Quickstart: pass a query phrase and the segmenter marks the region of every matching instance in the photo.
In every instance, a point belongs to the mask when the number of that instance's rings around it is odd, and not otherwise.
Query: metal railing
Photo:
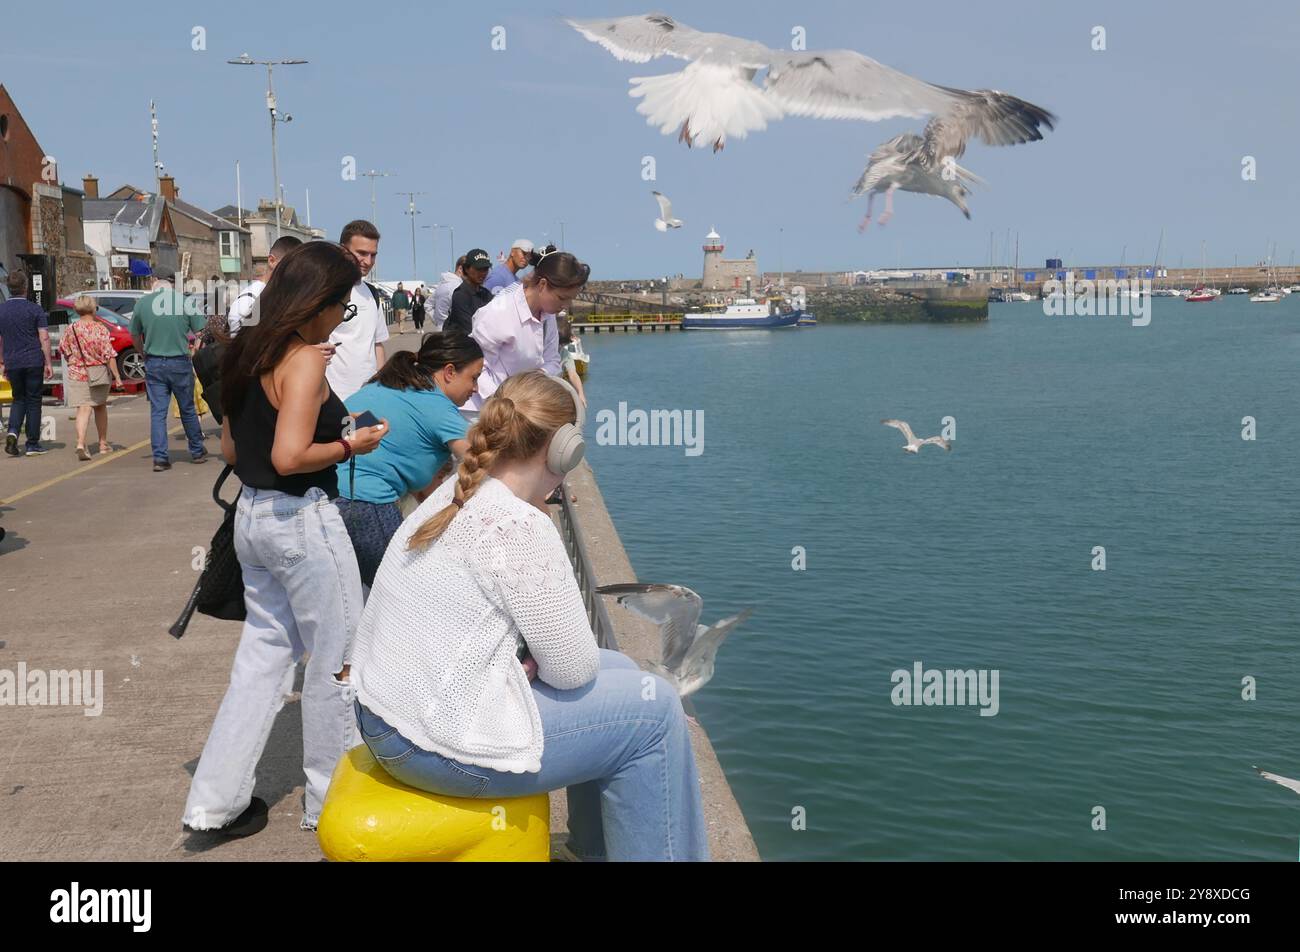
[[[561,501],[556,508],[562,540],[571,561],[592,629],[599,647],[618,651],[613,626],[603,599],[595,590],[600,583],[595,576],[577,511],[571,504],[568,488],[562,484],[560,488]]]
[[[680,312],[670,312],[654,314],[634,313],[601,313],[584,315],[579,319],[574,319],[573,324],[634,323],[650,324],[679,322],[684,315]]]

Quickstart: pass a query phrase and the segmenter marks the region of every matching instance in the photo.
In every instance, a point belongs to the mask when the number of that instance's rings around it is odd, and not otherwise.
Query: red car
[[[95,314],[95,319],[108,328],[112,345],[117,356],[118,370],[123,379],[144,380],[144,367],[143,356],[136,351],[133,340],[129,332],[130,318],[120,315],[106,307],[100,305]],[[66,320],[69,325],[78,319],[71,297],[57,300],[50,314],[50,321],[52,325]],[[56,351],[54,357],[55,361],[59,359]]]

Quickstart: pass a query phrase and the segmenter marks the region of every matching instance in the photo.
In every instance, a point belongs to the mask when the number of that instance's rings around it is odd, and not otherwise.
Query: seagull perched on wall
[[[565,20],[574,29],[621,60],[644,63],[665,55],[690,62],[682,71],[651,77],[631,78],[629,96],[643,99],[636,109],[666,135],[678,130],[678,140],[692,146],[698,138],[712,144],[715,153],[723,148],[728,137],[745,138],[749,132],[765,130],[768,122],[789,115],[872,121],[947,113],[966,108],[981,116],[974,133],[992,144],[1041,138],[1033,115],[1021,115],[998,104],[1004,99],[1022,102],[995,91],[974,92],[932,84],[891,68],[852,50],[805,52],[770,49],[762,44],[725,34],[697,31],[660,12],[607,19]],[[760,84],[754,82],[760,71],[765,71]]]
[[[969,138],[975,135],[992,145],[1006,145],[1042,139],[1039,125],[1052,129],[1056,117],[1042,108],[1009,95],[987,90],[978,90],[951,110],[930,120],[921,135],[905,133],[883,143],[872,152],[851,196],[868,195],[867,212],[858,229],[862,232],[870,222],[874,194],[885,192],[886,208],[878,223],[884,226],[892,216],[892,195],[898,189],[943,197],[954,203],[969,220],[970,212],[964,200],[971,184],[986,184],[978,176],[957,164],[956,159],[963,155]]]
[[[680,228],[684,224],[681,220],[673,217],[671,201],[659,191],[652,191],[657,201],[660,209],[660,216],[654,222],[655,228],[661,232],[665,232],[670,228]]]
[[[939,436],[935,436],[924,439],[918,439],[906,421],[895,419],[882,419],[881,423],[895,428],[901,431],[907,442],[902,448],[908,453],[917,454],[924,445],[931,444],[940,446],[947,451],[951,451],[951,442]]]
[[[661,663],[648,665],[647,669],[662,676],[676,687],[679,696],[685,697],[695,692],[712,678],[718,649],[731,630],[748,618],[752,611],[748,609],[709,626],[699,624],[702,608],[702,598],[685,586],[650,583],[626,583],[598,587],[596,591],[601,594],[618,596],[617,601],[635,614],[660,626],[662,646]]]

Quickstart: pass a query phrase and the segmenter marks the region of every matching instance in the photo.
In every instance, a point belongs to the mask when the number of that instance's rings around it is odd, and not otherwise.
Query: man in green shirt
[[[403,283],[399,282],[396,290],[392,296],[391,305],[394,313],[397,333],[402,333],[402,323],[410,309],[411,303],[410,296],[404,288]]]
[[[190,358],[191,346],[187,335],[192,332],[196,334],[204,328],[205,320],[195,300],[188,300],[163,277],[157,276],[151,293],[141,298],[134,307],[130,327],[137,351],[145,356],[145,383],[151,410],[151,438],[154,472],[169,470],[167,413],[171,396],[176,398],[193,463],[204,463],[208,456],[194,402],[194,373]]]

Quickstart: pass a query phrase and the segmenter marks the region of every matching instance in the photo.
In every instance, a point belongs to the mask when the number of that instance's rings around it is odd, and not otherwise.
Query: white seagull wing
[[[880,422],[886,426],[890,426],[900,430],[909,444],[916,442],[916,437],[909,425],[904,421],[896,419],[885,419]]]
[[[960,100],[954,92],[908,75],[851,50],[831,50],[819,52],[773,52],[764,83],[765,93],[787,113],[822,118],[837,118],[875,121],[901,116],[918,117],[947,110]]]
[[[700,626],[695,639],[676,672],[679,695],[684,697],[695,692],[713,677],[716,655],[722,643],[733,629],[750,617],[752,610],[748,608],[737,614],[722,620],[709,627]]]
[[[661,12],[606,19],[566,19],[567,23],[587,39],[600,45],[620,60],[643,63],[665,55],[684,60],[699,60],[704,59],[757,69],[765,65],[770,52],[761,44],[720,33],[707,33],[694,29]]]
[[[939,436],[934,436],[920,441],[920,445],[936,445],[941,447],[947,451],[951,451],[951,446],[950,441]]]
[[[673,221],[671,201],[662,193],[658,191],[652,191],[658,203],[660,210],[660,216],[665,222],[669,224]]]
[[[1053,130],[1056,116],[1042,108],[1019,98],[996,90],[966,91],[944,87],[958,98],[950,109],[930,120],[924,131],[926,161],[930,167],[937,168],[945,157],[959,158],[964,153],[967,140],[975,136],[990,145],[999,146],[1042,140],[1041,126]]]
[[[617,596],[618,602],[635,614],[660,626],[662,641],[662,665],[672,671],[676,672],[695,638],[702,609],[702,599],[697,593],[683,586],[651,583],[625,583],[598,587],[596,591],[600,594]]]
[[[1265,771],[1257,767],[1255,767],[1260,776],[1268,780],[1272,781],[1293,791],[1300,795],[1300,780],[1291,779]]]

